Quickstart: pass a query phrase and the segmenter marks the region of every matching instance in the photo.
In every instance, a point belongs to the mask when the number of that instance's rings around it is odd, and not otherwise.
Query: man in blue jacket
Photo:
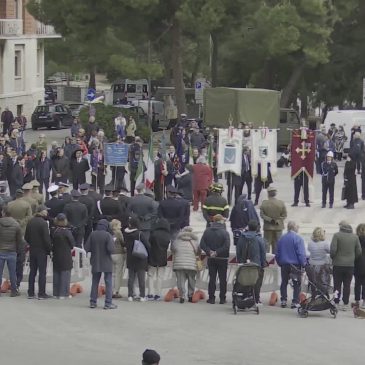
[[[284,308],[287,306],[287,286],[290,277],[293,283],[293,298],[291,308],[296,308],[299,303],[299,296],[301,285],[301,270],[306,264],[306,253],[303,239],[298,234],[298,226],[294,221],[289,221],[287,227],[288,232],[281,237],[277,243],[276,260],[281,269],[281,277],[282,279],[280,288],[281,296],[281,307]]]

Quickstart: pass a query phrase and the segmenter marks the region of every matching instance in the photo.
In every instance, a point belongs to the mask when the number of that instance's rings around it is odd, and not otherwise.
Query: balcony
[[[0,38],[9,37],[14,37],[21,36],[23,33],[23,20],[21,19],[0,19]]]
[[[37,22],[36,29],[36,33],[38,37],[43,38],[59,38],[62,37],[58,34],[56,32],[53,26],[49,25],[46,25],[38,21]]]

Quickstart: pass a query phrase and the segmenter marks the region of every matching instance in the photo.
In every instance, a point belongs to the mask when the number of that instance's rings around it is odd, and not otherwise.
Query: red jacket
[[[193,165],[193,190],[207,190],[212,183],[213,177],[213,175],[212,170],[210,166],[203,164],[200,163]]]

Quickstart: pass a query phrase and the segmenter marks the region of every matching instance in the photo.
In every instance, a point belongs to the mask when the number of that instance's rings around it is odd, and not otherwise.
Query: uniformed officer
[[[338,173],[338,168],[336,162],[334,162],[334,155],[332,151],[328,151],[326,158],[326,161],[322,162],[321,166],[322,176],[322,208],[325,208],[326,206],[327,191],[329,191],[329,208],[333,208],[334,196],[334,192],[335,178]]]
[[[67,203],[64,208],[64,213],[66,216],[68,221],[73,227],[73,234],[76,242],[76,246],[80,248],[82,247],[82,243],[85,235],[85,228],[87,224],[88,220],[88,212],[86,206],[78,201],[81,196],[80,192],[76,190],[72,190],[71,195],[72,199],[71,202]]]
[[[35,198],[39,206],[40,205],[44,205],[44,199],[43,195],[39,192],[40,183],[36,180],[33,180],[29,183],[33,186],[32,190],[32,194],[33,198]]]
[[[188,225],[189,217],[186,217],[188,212],[190,213],[190,206],[189,202],[183,199],[177,198],[178,191],[174,186],[169,185],[166,190],[167,190],[167,199],[163,200],[159,203],[158,211],[158,215],[160,218],[164,218],[169,222],[170,226],[171,240],[174,240],[181,229]],[[189,210],[186,208],[189,207]]]
[[[87,207],[88,213],[88,219],[87,224],[85,228],[85,234],[84,241],[85,243],[89,236],[92,231],[92,226],[94,218],[94,214],[95,206],[94,200],[89,196],[88,195],[89,184],[85,183],[80,185],[80,189],[81,195],[79,199],[79,202],[83,204]]]
[[[48,189],[48,193],[49,193],[51,198],[45,203],[45,204],[48,209],[48,215],[51,219],[55,219],[56,218],[58,214],[62,213],[64,209],[65,203],[61,198],[60,200],[58,195],[59,190],[59,186],[57,185],[51,185]]]
[[[116,219],[120,220],[122,215],[121,206],[117,200],[113,198],[113,194],[112,193],[114,189],[112,185],[109,185],[105,187],[105,196],[98,204],[98,206],[101,218],[102,218],[106,219],[110,221],[114,219]]]
[[[32,192],[33,186],[31,183],[27,183],[22,186],[23,193],[24,191],[23,198],[24,200],[28,202],[31,206],[32,210],[32,213],[35,214],[38,204],[39,206],[38,202],[34,196],[33,198]]]
[[[215,183],[210,186],[210,192],[203,206],[203,215],[207,223],[207,227],[213,221],[213,217],[219,214],[226,218],[230,217],[229,216],[229,206],[227,200],[221,195],[223,191],[223,185],[220,183]]]
[[[59,199],[62,199],[64,202],[64,204],[71,202],[72,198],[70,194],[68,193],[69,185],[69,184],[61,182],[60,181],[58,185],[59,187]]]

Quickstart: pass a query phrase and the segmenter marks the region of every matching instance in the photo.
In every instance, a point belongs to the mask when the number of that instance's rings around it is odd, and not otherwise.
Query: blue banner
[[[128,161],[128,157],[129,145],[124,143],[107,143],[105,144],[104,145],[104,153],[105,165],[114,166],[122,166],[126,165]]]

